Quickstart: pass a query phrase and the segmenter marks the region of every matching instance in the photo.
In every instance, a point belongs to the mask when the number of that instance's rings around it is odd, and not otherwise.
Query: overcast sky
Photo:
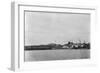
[[[67,13],[56,13],[40,12],[25,12],[25,45],[36,45],[43,44],[54,43],[63,44],[68,41],[80,41],[78,40],[85,41],[89,41],[90,33],[90,15],[88,14],[83,14]]]

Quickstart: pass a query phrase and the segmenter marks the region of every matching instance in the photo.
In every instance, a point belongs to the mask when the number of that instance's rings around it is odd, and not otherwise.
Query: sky
[[[90,40],[90,16],[89,14],[85,14],[71,13],[58,13],[42,12],[34,12],[26,11],[25,14],[25,45],[34,45],[47,44],[52,43],[63,44],[67,42],[68,41],[83,41],[89,42]]]

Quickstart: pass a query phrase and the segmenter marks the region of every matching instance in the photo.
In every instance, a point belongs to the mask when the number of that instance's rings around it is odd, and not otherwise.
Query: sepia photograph
[[[89,59],[90,57],[90,48],[91,50],[90,44],[91,46],[90,37],[90,18],[91,18],[89,13],[83,13],[61,12],[43,11],[30,11],[26,10],[25,12],[24,10],[24,60],[25,62],[36,61],[42,61],[59,60],[65,60],[82,59]]]

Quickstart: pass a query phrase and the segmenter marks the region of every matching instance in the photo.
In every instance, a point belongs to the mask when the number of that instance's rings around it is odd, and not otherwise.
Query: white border
[[[50,69],[50,67],[53,68],[56,66],[56,67],[67,66],[65,67],[74,66],[80,66],[78,65],[82,66],[85,65],[96,64],[97,56],[96,58],[96,53],[97,51],[95,47],[96,47],[95,44],[96,40],[95,39],[95,22],[96,9],[95,7],[79,6],[72,5],[64,7],[54,6],[43,6],[28,4],[23,3],[19,3],[15,2],[17,3],[12,3],[12,14],[13,12],[12,21],[12,26],[13,24],[12,28],[13,32],[12,34],[13,36],[12,47],[13,45],[12,50],[12,61],[11,68],[16,71],[21,70],[37,69],[41,69],[45,68],[44,69],[49,67]],[[91,48],[92,46],[91,51],[91,59],[77,60],[70,60],[50,61],[33,62],[24,62],[24,10],[39,11],[60,12],[65,12],[80,13],[87,13],[91,14],[91,33],[92,31],[91,36],[91,46],[92,44]]]

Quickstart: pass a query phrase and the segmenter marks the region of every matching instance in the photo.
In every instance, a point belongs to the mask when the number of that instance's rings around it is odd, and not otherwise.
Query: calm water
[[[25,61],[40,61],[53,60],[61,60],[74,59],[86,59],[90,58],[90,50],[88,49],[80,49],[82,50],[77,49],[77,50],[72,49],[70,50],[37,50],[25,51]]]

